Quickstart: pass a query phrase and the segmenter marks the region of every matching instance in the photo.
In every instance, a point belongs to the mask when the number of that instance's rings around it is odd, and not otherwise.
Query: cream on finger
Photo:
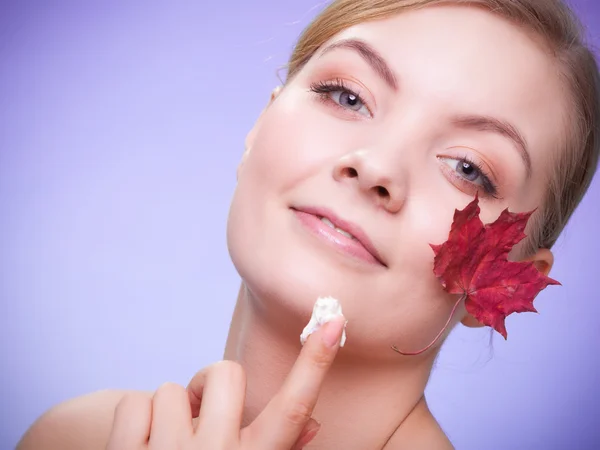
[[[314,306],[310,320],[302,332],[300,338],[301,344],[304,345],[308,337],[323,326],[324,324],[329,322],[338,317],[344,317],[342,311],[341,305],[339,301],[332,297],[319,297]],[[340,342],[340,347],[344,346],[346,339],[346,325],[345,323]]]

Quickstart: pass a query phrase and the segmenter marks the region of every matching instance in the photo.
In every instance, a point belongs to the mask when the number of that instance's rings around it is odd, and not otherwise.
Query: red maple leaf
[[[484,225],[479,217],[480,210],[477,197],[462,210],[456,210],[448,239],[444,244],[431,246],[435,253],[434,266],[434,273],[448,293],[465,295],[465,309],[481,323],[496,329],[506,340],[505,318],[512,313],[537,312],[532,302],[538,293],[549,285],[559,285],[560,283],[542,274],[531,261],[525,262],[508,261],[508,254],[516,244],[526,237],[524,230],[533,211],[522,213],[512,213],[505,209],[494,223]]]
[[[404,355],[417,355],[427,350],[437,341],[449,324],[458,305],[464,298],[466,310],[481,323],[496,329],[506,340],[505,318],[512,313],[537,312],[532,302],[539,292],[549,285],[560,285],[560,283],[542,274],[535,266],[533,262],[516,262],[508,260],[508,254],[516,244],[526,237],[524,230],[533,211],[522,213],[512,213],[505,209],[494,223],[484,225],[479,217],[478,196],[462,210],[455,210],[454,218],[447,242],[440,245],[429,244],[435,252],[434,265],[434,273],[446,291],[452,294],[461,294],[460,299],[456,303],[445,326],[428,346],[416,352],[404,352],[393,346],[394,350]]]

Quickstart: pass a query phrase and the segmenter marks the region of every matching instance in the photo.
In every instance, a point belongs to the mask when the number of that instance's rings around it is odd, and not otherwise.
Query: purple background
[[[11,448],[34,419],[58,401],[103,388],[154,389],[167,380],[185,384],[197,370],[221,358],[239,279],[227,255],[225,236],[226,217],[244,137],[277,82],[276,70],[285,63],[296,37],[321,6],[314,0],[287,2],[276,0],[233,1],[227,2],[84,2],[52,1],[2,3],[0,7],[0,327],[1,359],[0,448]],[[428,390],[432,410],[458,449],[600,449],[600,363],[598,355],[600,306],[595,284],[598,278],[600,182],[598,178],[556,248],[556,265],[552,275],[565,285],[546,289],[535,302],[541,314],[512,316],[508,321],[509,342],[496,338],[489,346],[489,331],[458,329],[450,338],[439,359]],[[600,43],[600,5],[594,0],[573,1],[596,43]]]

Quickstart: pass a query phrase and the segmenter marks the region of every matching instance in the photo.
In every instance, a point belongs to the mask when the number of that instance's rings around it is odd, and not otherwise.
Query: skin
[[[307,448],[445,449],[453,448],[427,408],[423,393],[440,343],[418,357],[403,357],[390,350],[392,343],[409,352],[426,346],[446,322],[456,298],[445,293],[431,271],[433,255],[428,243],[442,243],[447,237],[454,210],[463,208],[478,192],[483,222],[493,222],[506,207],[515,212],[532,210],[541,205],[550,165],[564,128],[566,103],[554,63],[543,45],[528,33],[482,9],[455,6],[437,6],[404,13],[382,21],[359,24],[334,37],[328,44],[350,38],[365,41],[382,56],[397,80],[397,89],[391,88],[355,50],[341,48],[317,54],[283,89],[278,89],[248,135],[228,222],[228,240],[231,257],[243,280],[224,357],[238,363],[208,368],[193,380],[188,391],[230,399],[227,412],[204,403],[195,428],[189,429],[190,408],[198,407],[196,399],[171,386],[165,403],[174,418],[161,423],[166,436],[186,436],[189,442],[234,442],[240,448],[288,448],[312,426],[311,415],[323,425]],[[20,448],[104,448],[110,438],[124,449],[143,448],[156,428],[152,421],[164,407],[152,394],[140,394],[126,415],[141,420],[140,429],[124,431],[117,411],[124,408],[123,392],[104,391],[59,405],[39,420],[25,436]],[[369,263],[346,254],[303,229],[291,207],[325,206],[344,219],[360,226],[370,238],[386,266]],[[298,337],[317,297],[325,294],[340,299],[347,322],[348,343],[337,354],[320,352],[317,344],[301,353]],[[451,117],[466,114],[484,115],[511,122],[525,138],[532,171],[529,175],[516,145],[503,134],[454,126]],[[466,156],[482,166],[497,189],[496,199],[486,193],[479,178],[467,179],[457,164]],[[340,90],[322,98],[310,90],[312,84],[339,79],[365,101],[354,103]],[[228,383],[205,387],[206,373],[216,370],[239,370],[242,375]],[[528,257],[546,275],[553,263],[551,251],[543,249]],[[198,425],[204,420],[227,417],[228,433]],[[461,305],[451,324],[478,325]],[[271,445],[280,427],[285,429],[277,446]],[[159,448],[206,448],[173,444]],[[262,446],[246,436],[261,434]],[[518,246],[511,256],[523,259]],[[122,444],[129,439],[138,440],[129,446]],[[203,439],[193,437],[202,429]]]

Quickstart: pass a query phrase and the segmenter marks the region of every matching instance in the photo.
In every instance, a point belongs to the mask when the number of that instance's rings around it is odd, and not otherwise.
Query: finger
[[[186,389],[191,410],[191,414],[193,418],[198,418],[201,406],[204,387],[206,375],[208,368],[205,368],[194,375],[194,376],[190,381]]]
[[[333,320],[309,337],[291,371],[281,389],[256,419],[248,428],[248,438],[258,448],[266,450],[275,450],[283,448],[289,448],[295,443],[303,429],[311,417],[314,408],[317,402],[321,386],[339,348],[339,344],[345,322],[345,318],[341,317]]]
[[[192,392],[193,397],[199,398],[201,403],[196,433],[200,442],[207,444],[207,436],[210,436],[210,443],[216,448],[229,447],[239,442],[246,388],[246,378],[244,370],[238,363],[231,361],[220,361],[199,374],[190,383],[188,390]]]
[[[143,393],[127,393],[121,400],[115,408],[113,425],[106,450],[138,450],[146,445],[149,437],[152,418],[152,399]]]
[[[165,449],[170,448],[176,448],[178,444],[187,441],[193,434],[191,408],[186,390],[181,386],[174,383],[164,383],[155,393],[152,400],[152,421],[149,441],[151,448]]]

